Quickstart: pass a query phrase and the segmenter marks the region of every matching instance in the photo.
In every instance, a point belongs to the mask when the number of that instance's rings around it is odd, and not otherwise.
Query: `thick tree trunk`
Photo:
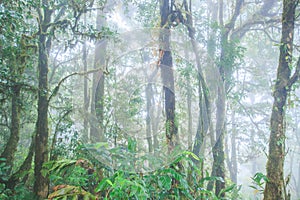
[[[90,134],[90,138],[91,142],[97,142],[104,141],[103,128],[104,106],[103,102],[104,100],[104,73],[103,73],[106,69],[105,63],[106,45],[106,41],[107,40],[103,39],[101,40],[96,42],[95,48],[94,63],[94,68],[102,68],[103,70],[93,74],[92,98],[91,101],[91,112],[95,117],[96,115],[96,119],[91,121],[90,128],[91,126]],[[96,29],[100,31],[103,26],[104,26],[106,22],[104,16],[103,17],[104,12],[98,9],[97,14],[96,25]]]
[[[285,125],[284,121],[286,105],[286,100],[288,95],[291,72],[290,66],[292,62],[293,43],[295,12],[297,1],[293,0],[284,0],[283,3],[282,26],[282,31],[280,51],[279,64],[277,70],[277,78],[273,95],[274,99],[272,110],[271,119],[271,130],[269,144],[269,152],[267,166],[267,176],[268,180],[264,192],[264,200],[274,200],[287,199],[288,197],[285,190],[284,175],[285,142]]]
[[[47,8],[48,4],[48,1],[43,1],[44,7],[44,11],[43,16],[39,16],[40,24],[39,36],[38,41],[38,51],[39,55],[38,59],[38,83],[39,81],[38,89],[38,117],[36,125],[35,149],[34,168],[34,173],[35,177],[34,184],[34,193],[40,198],[47,198],[49,181],[47,177],[43,176],[42,172],[43,164],[48,161],[48,139],[49,135],[48,124],[48,109],[49,105],[48,98],[48,60],[51,43],[46,34],[48,29],[48,24],[50,23],[52,12]]]
[[[160,58],[160,62],[159,66],[161,70],[161,75],[163,82],[164,96],[165,100],[166,126],[166,136],[168,147],[169,152],[171,152],[177,144],[176,140],[178,131],[178,126],[175,120],[175,91],[174,82],[173,65],[172,56],[170,48],[170,34],[169,23],[168,19],[171,12],[170,1],[168,0],[161,0],[160,10],[161,18],[161,25],[160,25],[162,29],[160,33],[160,53],[159,51]]]

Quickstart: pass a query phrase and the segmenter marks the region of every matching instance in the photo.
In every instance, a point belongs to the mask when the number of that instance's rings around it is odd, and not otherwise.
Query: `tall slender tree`
[[[53,12],[54,11],[50,9],[48,0],[43,0],[40,6],[44,9],[40,10],[38,7],[39,18],[39,22],[38,49],[38,79],[39,83],[38,88],[38,117],[36,125],[35,150],[35,158],[34,156],[35,164],[34,172],[35,176],[34,187],[34,191],[37,196],[41,198],[46,198],[48,194],[48,185],[49,181],[47,177],[43,176],[42,171],[43,164],[48,161],[48,139],[49,135],[48,122],[48,108],[49,104],[48,99],[48,75],[49,53],[51,46],[51,38],[47,34],[51,20]]]
[[[285,151],[285,141],[286,137],[285,132],[285,124],[286,102],[288,96],[292,86],[299,78],[300,68],[300,57],[298,60],[295,72],[291,77],[293,47],[295,16],[295,11],[299,1],[297,0],[283,0],[282,27],[279,62],[277,70],[277,76],[273,94],[274,100],[272,109],[270,129],[271,130],[269,142],[269,150],[267,166],[267,176],[268,180],[264,192],[264,200],[285,199],[289,199],[286,189],[286,184],[284,180],[284,161],[286,152]]]

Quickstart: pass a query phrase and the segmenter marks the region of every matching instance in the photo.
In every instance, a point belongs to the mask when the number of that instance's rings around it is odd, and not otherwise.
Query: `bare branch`
[[[267,21],[259,19],[257,20],[249,20],[241,26],[234,30],[231,35],[232,38],[239,38],[243,37],[248,30],[252,27],[258,25],[263,25],[276,24],[280,22],[280,18],[272,18],[274,19],[267,20]]]
[[[75,72],[71,74],[67,75],[67,76],[60,80],[56,87],[54,89],[48,100],[49,103],[53,97],[57,95],[55,94],[57,94],[62,83],[68,79],[69,78],[76,75],[82,76],[86,76],[86,75],[94,73],[101,71],[103,71],[103,68],[96,68],[98,69],[94,69],[89,71],[79,72]]]

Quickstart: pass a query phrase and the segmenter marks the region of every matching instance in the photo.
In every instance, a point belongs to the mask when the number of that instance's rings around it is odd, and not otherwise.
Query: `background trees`
[[[44,1],[35,2],[29,1],[1,1],[0,17],[1,21],[0,54],[0,92],[1,110],[0,115],[1,147],[1,198],[10,198],[14,195],[20,198],[34,195],[19,188],[34,188],[32,192],[41,198],[71,196],[85,196],[89,198],[175,198],[206,199],[227,197],[234,199],[261,196],[266,181],[265,199],[288,198],[289,190],[293,198],[299,198],[299,169],[295,163],[299,163],[298,122],[299,90],[297,86],[299,71],[297,61],[292,59],[298,56],[298,34],[292,34],[292,21],[297,21],[297,15],[292,16],[297,7],[297,1],[269,1],[219,0],[197,1],[176,0],[114,1]],[[280,25],[280,8],[284,8],[282,29]],[[275,66],[279,66],[276,81]],[[268,158],[267,175],[264,167]],[[283,174],[290,174],[290,182]],[[34,167],[30,165],[34,154]],[[275,100],[272,110],[272,93]],[[280,128],[279,135],[274,127]],[[281,164],[271,164],[275,160]],[[269,139],[269,126],[272,134]],[[290,4],[292,12],[287,11]],[[283,20],[289,16],[292,20]],[[295,22],[295,33],[298,28]],[[265,153],[269,145],[269,153]]]

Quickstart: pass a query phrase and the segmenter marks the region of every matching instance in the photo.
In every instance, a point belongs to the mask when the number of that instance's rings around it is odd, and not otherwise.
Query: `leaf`
[[[236,186],[236,184],[232,184],[232,185],[226,188],[222,189],[218,195],[219,198],[221,195],[221,194],[226,193],[233,190]]]
[[[105,178],[101,180],[101,181],[95,189],[95,191],[96,193],[104,190],[108,187],[108,185],[112,185],[112,184],[109,184],[108,180],[109,181],[110,181],[110,183],[112,182],[108,179],[109,178]]]
[[[136,195],[137,191],[138,193],[139,187],[137,185],[133,185],[130,189],[130,195],[129,196],[131,197],[135,195]]]
[[[172,176],[173,177],[177,180],[178,180],[178,181],[182,179],[182,175],[174,170],[175,169],[169,168],[164,170],[163,169],[163,173],[170,173]]]
[[[172,179],[168,176],[162,176],[160,177],[159,178],[159,179],[158,183],[161,189],[162,188],[163,188],[167,190],[170,190],[171,188]]]
[[[192,152],[188,151],[185,151],[184,154],[190,156],[195,159],[195,160],[200,161],[200,159],[197,155]]]

